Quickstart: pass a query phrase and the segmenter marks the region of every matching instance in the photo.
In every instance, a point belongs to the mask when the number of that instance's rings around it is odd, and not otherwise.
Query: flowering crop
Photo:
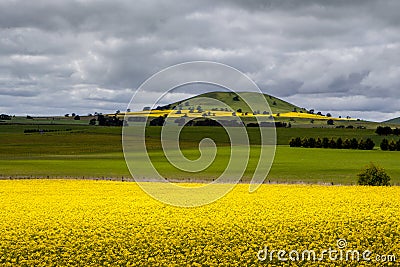
[[[272,249],[292,250],[323,249],[336,246],[336,240],[340,238],[347,240],[348,248],[372,251],[373,255],[393,254],[400,257],[400,187],[384,187],[284,185],[263,185],[256,193],[248,194],[248,185],[239,185],[229,194],[215,203],[197,208],[180,208],[169,206],[151,199],[134,183],[103,181],[59,180],[16,180],[12,181],[0,181],[0,266],[187,266],[252,266],[273,266],[286,264],[277,260],[260,262],[256,253],[266,246]],[[294,265],[312,266],[363,265],[372,266],[388,264],[374,261],[361,263],[340,261],[332,262],[326,261],[319,262],[307,261],[290,263]],[[153,184],[161,189],[163,184]]]

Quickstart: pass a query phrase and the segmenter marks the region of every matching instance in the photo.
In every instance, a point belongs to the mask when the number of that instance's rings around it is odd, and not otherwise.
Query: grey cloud
[[[396,114],[399,105],[389,100],[400,98],[399,66],[400,56],[400,18],[397,13],[400,8],[400,2],[395,0],[374,1],[370,0],[340,1],[309,0],[205,1],[6,1],[0,1],[0,94],[13,93],[13,99],[0,98],[0,112],[18,113],[21,109],[3,108],[8,100],[23,108],[22,113],[40,112],[53,114],[74,109],[76,113],[92,112],[96,109],[112,110],[123,109],[136,88],[151,75],[170,65],[192,60],[212,60],[231,65],[249,75],[267,93],[286,98],[304,107],[314,108],[322,103],[327,103],[319,108],[333,111],[342,109],[354,114],[372,114],[360,112],[373,108],[386,114]],[[361,102],[348,107],[356,97]],[[147,103],[142,99],[140,105]]]
[[[36,96],[40,93],[34,91],[28,90],[21,89],[23,90],[17,89],[1,89],[0,87],[0,95],[5,96],[25,97],[29,97]]]

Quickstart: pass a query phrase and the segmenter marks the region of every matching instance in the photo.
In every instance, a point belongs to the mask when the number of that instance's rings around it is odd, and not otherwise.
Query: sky
[[[183,62],[200,60],[213,61],[229,65],[248,75],[264,92],[306,108],[343,116],[380,121],[400,116],[400,15],[400,1],[396,0],[301,0],[209,1],[159,1],[149,0],[105,1],[93,0],[68,1],[38,0],[32,1],[0,0],[0,113],[23,115],[61,115],[72,112],[83,115],[96,112],[106,113],[126,109],[136,89],[153,74],[169,66]],[[173,94],[169,99],[176,100],[197,94],[196,90]],[[145,97],[139,105],[147,106]]]

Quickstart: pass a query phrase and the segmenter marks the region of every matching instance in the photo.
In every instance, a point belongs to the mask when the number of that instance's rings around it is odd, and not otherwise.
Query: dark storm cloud
[[[374,1],[370,0],[336,1],[311,0],[219,1],[50,1],[6,1],[0,1],[0,108],[0,112],[22,114],[31,113],[40,114],[85,113],[97,111],[113,111],[126,108],[131,96],[141,83],[153,74],[170,65],[192,60],[210,60],[228,64],[244,72],[254,79],[263,91],[290,100],[303,107],[335,112],[341,111],[371,119],[386,119],[399,114],[400,84],[400,17],[397,13],[400,8],[400,2],[395,0]],[[174,95],[178,97],[190,96],[189,91]],[[146,105],[146,99],[141,99],[140,104]]]

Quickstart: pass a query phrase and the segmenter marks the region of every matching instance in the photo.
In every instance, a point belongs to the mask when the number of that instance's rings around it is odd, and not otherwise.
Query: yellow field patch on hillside
[[[195,112],[190,113],[189,110],[183,110],[179,111],[175,110],[154,110],[150,111],[146,111],[130,112],[125,115],[134,117],[137,116],[139,117],[144,116],[152,117],[167,116],[179,118],[185,116],[193,118],[204,117],[205,113],[207,117],[211,117],[215,116],[220,117],[229,117],[233,116],[233,112],[221,111],[217,111],[207,110],[200,112],[195,111]],[[303,119],[326,120],[330,119],[335,120],[341,120],[350,121],[356,119],[348,118],[350,119],[344,118],[329,117],[315,114],[296,112],[288,112],[284,113],[280,113],[272,114],[274,118],[280,117],[287,118],[299,118]],[[254,114],[250,112],[244,113],[234,112],[235,116],[244,117],[270,117],[269,114]],[[123,117],[125,113],[123,113],[118,116]]]
[[[0,266],[63,266],[67,265],[86,266],[163,266],[167,265],[178,266],[256,266],[260,264],[257,253],[266,247],[272,250],[314,250],[319,252],[325,249],[337,248],[337,239],[347,240],[347,248],[360,251],[371,250],[371,256],[392,254],[400,256],[400,187],[320,186],[296,185],[263,185],[256,193],[248,194],[248,185],[240,184],[229,194],[215,203],[197,208],[179,208],[166,205],[150,198],[134,183],[70,180],[15,180],[0,182]],[[292,265],[312,266],[357,265],[355,261],[330,261],[326,258],[320,261],[294,261]],[[284,263],[275,258],[265,260],[262,264],[280,265]],[[380,265],[374,259],[367,266]],[[162,190],[162,183],[152,185]]]

